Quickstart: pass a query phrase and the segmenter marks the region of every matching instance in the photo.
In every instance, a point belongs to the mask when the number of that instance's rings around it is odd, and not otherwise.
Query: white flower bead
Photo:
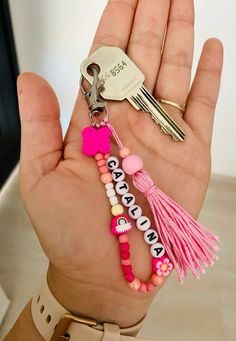
[[[107,162],[107,166],[109,170],[114,170],[119,167],[119,161],[117,157],[113,156],[112,156],[108,158]]]
[[[116,182],[120,182],[124,180],[125,176],[125,174],[123,170],[119,168],[115,168],[117,169],[113,170],[112,175],[113,180]]]
[[[158,239],[158,234],[156,230],[152,229],[149,229],[145,231],[144,235],[144,239],[146,243],[151,245],[157,243]]]
[[[118,203],[118,198],[115,196],[113,196],[109,198],[109,203],[110,201],[111,206],[117,205]]]
[[[135,204],[135,199],[134,195],[130,193],[127,193],[123,195],[121,199],[123,204],[125,207],[129,207]]]
[[[148,217],[144,216],[140,216],[137,220],[136,222],[136,226],[138,230],[143,231],[145,231],[149,229],[151,225],[150,219]]]
[[[131,205],[133,206],[129,207],[128,211],[130,218],[135,219],[133,220],[137,220],[142,214],[142,210],[140,206],[136,205]]]
[[[165,250],[164,246],[160,243],[157,243],[153,244],[150,248],[150,252],[153,257],[158,258],[162,257],[164,255],[165,251]]]
[[[105,187],[108,191],[108,189],[113,189],[114,187],[113,183],[107,183],[106,185],[105,183]]]
[[[127,193],[129,189],[129,187],[128,183],[124,181],[121,181],[117,183],[115,187],[116,191],[119,195],[123,195]]]
[[[115,190],[113,189],[108,189],[106,192],[108,198],[114,197],[116,194]]]

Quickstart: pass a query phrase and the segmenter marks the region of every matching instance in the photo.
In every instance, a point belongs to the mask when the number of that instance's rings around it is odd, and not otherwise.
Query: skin
[[[25,73],[20,75],[17,82],[22,131],[20,166],[20,188],[23,201],[44,251],[49,259],[48,281],[53,294],[66,308],[76,314],[93,317],[99,321],[115,322],[123,327],[135,324],[145,315],[159,287],[151,294],[141,294],[131,290],[122,277],[118,252],[118,241],[108,232],[111,218],[110,208],[94,160],[81,154],[81,130],[88,124],[87,105],[81,94],[78,95],[69,126],[64,141],[62,138],[59,105],[55,94],[49,84],[37,74]],[[190,89],[190,85],[194,38],[194,9],[192,0],[148,0],[110,0],[105,8],[92,45],[91,52],[104,45],[119,46],[129,55],[145,74],[145,85],[156,98],[163,98],[186,104],[186,111],[182,119],[178,110],[166,105],[168,111],[186,133],[186,141],[177,143],[160,131],[148,114],[136,111],[128,102],[117,103],[108,102],[111,120],[125,146],[129,147],[133,153],[140,155],[144,162],[145,168],[151,175],[154,181],[163,191],[180,204],[193,216],[197,218],[203,204],[209,181],[211,157],[210,153],[214,113],[219,90],[223,58],[223,50],[221,42],[216,39],[210,39],[204,44],[195,76]],[[134,230],[130,235],[132,262],[136,275],[143,280],[148,280],[151,269],[149,252],[141,233]],[[6,340],[23,340],[24,335],[33,335],[35,340],[41,340],[32,324],[28,305]],[[150,216],[150,212],[146,201],[138,192],[133,191],[144,212]],[[114,155],[118,150],[113,146]],[[24,325],[24,331],[18,325]]]

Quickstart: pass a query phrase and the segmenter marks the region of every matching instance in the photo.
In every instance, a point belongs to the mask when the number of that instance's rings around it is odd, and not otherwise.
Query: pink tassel
[[[187,271],[191,271],[194,276],[199,278],[202,273],[205,273],[204,267],[212,266],[217,258],[216,254],[219,249],[218,244],[219,238],[206,229],[195,220],[179,205],[159,189],[155,185],[149,174],[146,171],[142,170],[133,175],[133,183],[136,188],[146,196],[152,211],[155,221],[157,230],[161,240],[166,249],[166,251],[178,274],[179,281],[183,283],[183,278],[187,276]]]

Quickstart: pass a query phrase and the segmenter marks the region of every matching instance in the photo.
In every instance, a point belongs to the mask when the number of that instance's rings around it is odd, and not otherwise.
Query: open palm
[[[166,107],[170,114],[186,133],[186,142],[174,142],[157,127],[148,114],[134,110],[127,102],[109,104],[110,117],[124,144],[143,158],[145,167],[157,185],[166,193],[180,204],[194,217],[198,216],[206,193],[210,172],[210,150],[214,110],[218,94],[222,64],[222,45],[217,39],[209,39],[204,46],[195,78],[189,93],[193,47],[193,29],[194,13],[192,0],[151,0],[147,1],[141,0],[109,0],[100,22],[91,51],[105,45],[118,46],[126,51],[146,76],[145,86],[158,98],[163,98],[182,103],[187,103],[186,111],[183,119],[177,109]],[[94,160],[81,154],[81,130],[88,124],[87,107],[82,95],[78,96],[66,137],[62,140],[58,103],[55,94],[46,81],[34,74],[27,73],[21,75],[18,80],[19,102],[22,126],[22,141],[20,167],[20,183],[23,200],[43,248],[49,259],[54,272],[79,283],[86,283],[90,288],[94,286],[113,292],[112,299],[117,300],[124,294],[130,304],[139,304],[140,308],[132,322],[143,316],[152,298],[146,293],[141,299],[139,294],[131,291],[123,279],[119,264],[118,245],[117,240],[108,232],[111,218],[110,208]],[[142,239],[142,234],[134,230],[131,234],[131,251],[135,274],[144,280],[149,276],[151,269],[149,252]],[[144,212],[150,216],[147,204],[142,196],[135,192],[137,200],[144,208]]]

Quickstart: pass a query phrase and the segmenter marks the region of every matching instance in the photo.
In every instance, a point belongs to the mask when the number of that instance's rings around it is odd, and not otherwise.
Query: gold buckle
[[[71,322],[75,322],[85,324],[92,327],[97,325],[97,321],[93,319],[81,317],[78,317],[68,313],[65,313],[60,319],[54,330],[54,332],[50,340],[51,341],[56,341],[63,340],[65,341],[70,339],[70,338],[69,334],[67,337],[66,332]]]

